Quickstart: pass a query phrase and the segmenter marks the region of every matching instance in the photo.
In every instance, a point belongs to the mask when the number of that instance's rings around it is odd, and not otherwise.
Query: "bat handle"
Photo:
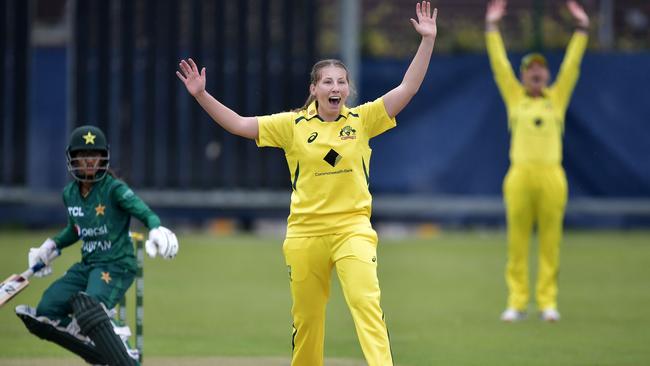
[[[46,267],[46,264],[44,262],[40,261],[29,269],[32,271],[30,272],[35,273],[39,271],[45,267]]]

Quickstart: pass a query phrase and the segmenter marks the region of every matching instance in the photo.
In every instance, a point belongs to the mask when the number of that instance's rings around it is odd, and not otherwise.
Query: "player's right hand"
[[[204,66],[199,73],[199,71],[197,66],[193,60],[190,57],[187,61],[183,60],[179,63],[179,67],[181,71],[176,71],[177,76],[184,84],[189,93],[193,96],[196,97],[204,91],[205,91],[206,81],[206,69]]]

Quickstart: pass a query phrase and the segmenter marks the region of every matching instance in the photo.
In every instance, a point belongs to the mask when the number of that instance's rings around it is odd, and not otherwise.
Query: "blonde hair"
[[[346,80],[350,86],[350,95],[354,95],[356,91],[352,85],[350,85],[349,72],[347,68],[343,62],[337,59],[325,59],[317,62],[313,65],[310,75],[310,85],[316,85],[321,78],[321,70],[326,67],[331,66],[338,67],[344,69],[346,73]],[[306,110],[309,106],[316,98],[310,94],[302,107],[292,110],[295,112]]]

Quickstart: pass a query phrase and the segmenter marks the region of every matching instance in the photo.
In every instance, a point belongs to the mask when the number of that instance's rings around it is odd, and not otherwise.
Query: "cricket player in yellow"
[[[329,297],[331,270],[336,269],[346,301],[352,314],[360,344],[369,366],[393,366],[388,334],[380,304],[380,291],[377,275],[377,236],[370,223],[371,207],[369,180],[371,151],[368,140],[397,125],[395,117],[408,103],[418,90],[425,76],[433,49],[437,31],[436,22],[437,9],[432,10],[430,2],[416,4],[417,20],[411,19],[412,26],[422,36],[420,45],[400,85],[374,101],[350,108],[345,104],[350,91],[348,70],[339,60],[325,60],[317,62],[312,69],[308,101],[299,110],[258,117],[242,117],[212,97],[205,89],[205,67],[200,72],[192,59],[181,61],[178,76],[184,83],[188,91],[217,123],[233,134],[256,140],[258,145],[282,148],[285,152],[293,188],[287,232],[283,250],[290,273],[290,281],[293,304],[292,366],[323,366],[325,308]]]
[[[560,317],[557,307],[557,280],[559,268],[559,248],[561,240],[564,213],[567,200],[567,180],[561,164],[564,120],[571,95],[578,78],[580,63],[586,48],[589,19],[583,8],[574,1],[568,1],[567,6],[577,24],[577,29],[569,44],[556,81],[549,86],[550,75],[545,57],[538,53],[532,53],[522,59],[520,70],[522,82],[518,81],[509,62],[497,25],[505,12],[506,0],[493,0],[488,3],[486,15],[486,36],[488,55],[497,85],[506,105],[509,129],[511,134],[510,157],[511,164],[503,184],[504,199],[507,213],[508,261],[506,271],[506,280],[509,293],[506,310],[501,315],[502,321],[511,322],[525,319],[529,298],[528,261],[529,243],[533,227],[536,223],[539,239],[539,267],[536,290],[536,300],[543,320],[550,322],[558,321]]]

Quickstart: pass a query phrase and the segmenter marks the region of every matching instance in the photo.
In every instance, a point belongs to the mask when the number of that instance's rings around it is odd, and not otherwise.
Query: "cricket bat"
[[[39,271],[46,266],[43,262],[39,262],[19,275],[17,274],[13,274],[0,284],[0,308],[16,295],[23,290],[29,285],[29,279],[34,273]],[[55,250],[50,257],[50,262],[59,255],[59,251]]]

